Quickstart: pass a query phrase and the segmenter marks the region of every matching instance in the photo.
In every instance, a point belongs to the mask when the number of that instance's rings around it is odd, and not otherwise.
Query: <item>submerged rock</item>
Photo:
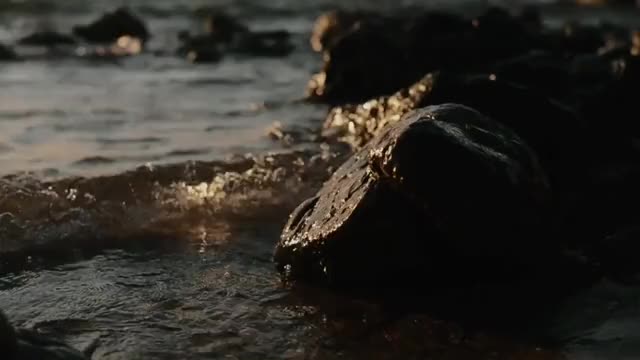
[[[107,13],[97,20],[87,25],[81,25],[73,27],[73,34],[89,42],[98,43],[111,43],[115,42],[120,38],[124,36],[134,37],[140,39],[144,44],[151,36],[146,26],[143,21],[133,14],[126,7],[121,7],[113,12]]]
[[[2,348],[3,359],[14,360],[83,360],[88,358],[80,352],[61,342],[44,337],[32,331],[20,329],[16,330],[9,322],[5,315],[0,310],[0,345]]]
[[[301,204],[290,217],[275,252],[274,258],[278,269],[287,279],[317,282],[339,288],[360,289],[410,287],[424,290],[436,285],[449,286],[468,285],[484,281],[521,281],[523,276],[536,276],[541,267],[550,266],[560,247],[547,234],[547,225],[549,188],[545,175],[532,151],[514,132],[474,110],[460,105],[446,104],[417,110],[385,128],[341,166],[315,197]]]
[[[75,39],[72,36],[51,31],[43,31],[41,32],[36,32],[20,39],[18,43],[22,45],[35,46],[53,47],[57,46],[74,45],[77,43]]]
[[[18,57],[16,53],[10,48],[0,43],[0,61],[7,61],[16,60]]]

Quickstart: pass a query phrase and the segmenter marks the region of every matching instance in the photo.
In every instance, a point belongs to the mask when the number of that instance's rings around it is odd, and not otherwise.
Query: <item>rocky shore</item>
[[[494,7],[473,18],[435,10],[402,15],[334,11],[318,17],[311,40],[312,48],[322,54],[323,68],[308,82],[308,100],[333,105],[323,125],[324,139],[349,143],[355,152],[314,197],[301,204],[292,214],[275,251],[275,262],[284,279],[290,283],[309,282],[357,293],[385,293],[400,288],[414,292],[436,293],[445,288],[477,288],[494,282],[514,291],[537,284],[537,291],[567,295],[604,277],[627,283],[637,280],[638,268],[631,259],[620,254],[637,253],[638,247],[629,237],[640,218],[640,213],[634,205],[640,198],[636,185],[640,174],[639,134],[634,97],[640,89],[639,35],[635,28],[603,23],[592,25],[569,23],[560,28],[546,27],[538,10],[528,6],[516,13]]]

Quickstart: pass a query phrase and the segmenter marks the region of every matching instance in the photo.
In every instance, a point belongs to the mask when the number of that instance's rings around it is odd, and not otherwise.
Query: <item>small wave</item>
[[[341,155],[324,146],[322,151],[298,151],[254,157],[249,155],[228,161],[212,162],[190,162],[154,167],[150,165],[116,175],[90,178],[73,178],[44,182],[29,174],[17,174],[0,179],[0,253],[1,273],[49,262],[78,260],[78,256],[92,256],[108,249],[118,249],[191,247],[197,250],[225,244],[237,228],[248,222],[282,224],[293,207],[317,189],[330,173],[331,167],[339,163]]]

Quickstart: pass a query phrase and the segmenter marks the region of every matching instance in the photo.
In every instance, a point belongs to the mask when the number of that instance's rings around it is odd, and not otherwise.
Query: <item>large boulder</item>
[[[294,211],[284,229],[274,257],[278,270],[288,279],[323,283],[333,287],[353,290],[371,288],[409,287],[423,289],[444,285],[460,286],[485,281],[520,281],[526,277],[537,277],[542,266],[550,269],[559,257],[561,247],[547,232],[549,190],[546,176],[530,148],[512,130],[468,107],[452,103],[415,110],[386,127],[342,165],[314,198],[307,200]]]
[[[97,20],[87,25],[79,25],[73,27],[73,34],[89,42],[108,44],[117,41],[120,37],[127,36],[137,38],[145,43],[151,36],[146,26],[143,21],[129,11],[129,9],[123,7],[111,12],[107,13]]]

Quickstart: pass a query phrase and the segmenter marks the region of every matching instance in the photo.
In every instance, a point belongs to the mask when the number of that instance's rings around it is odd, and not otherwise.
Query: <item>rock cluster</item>
[[[493,7],[478,17],[469,19],[439,11],[397,16],[364,13],[331,12],[318,18],[311,41],[315,50],[323,53],[324,67],[310,82],[309,99],[334,104],[323,125],[323,137],[348,142],[355,152],[312,199],[300,205],[291,216],[275,252],[276,265],[286,279],[316,282],[343,289],[386,288],[401,284],[414,289],[433,289],[439,286],[464,286],[488,279],[513,284],[533,277],[551,282],[561,278],[576,286],[603,276],[630,282],[640,270],[630,256],[637,248],[632,239],[640,219],[638,182],[640,178],[640,124],[636,120],[635,94],[640,90],[640,35],[631,29],[609,24],[591,25],[568,24],[557,30],[543,27],[540,14],[529,8],[517,15]]]

